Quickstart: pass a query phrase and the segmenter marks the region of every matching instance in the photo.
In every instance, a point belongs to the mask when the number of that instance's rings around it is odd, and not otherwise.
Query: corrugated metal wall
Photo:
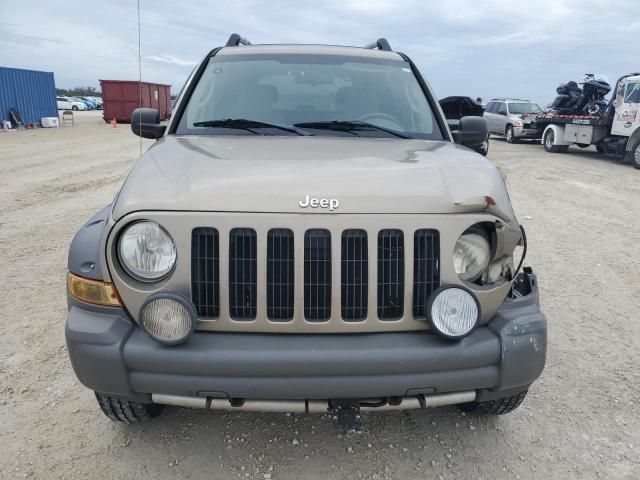
[[[171,112],[171,100],[170,85],[145,82],[118,80],[100,80],[103,103],[103,118],[107,122],[114,118],[119,122],[129,122],[134,109],[141,107],[153,108],[159,110],[161,120],[169,119]]]
[[[12,68],[0,67],[0,120],[10,120],[9,108],[17,108],[25,124],[29,123],[40,124],[42,117],[58,117],[54,77],[53,72],[47,72]]]

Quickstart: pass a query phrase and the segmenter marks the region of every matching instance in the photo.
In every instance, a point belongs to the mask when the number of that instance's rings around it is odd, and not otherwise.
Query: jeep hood
[[[343,137],[259,136],[182,136],[169,135],[155,143],[136,163],[114,202],[112,214],[116,220],[132,212],[145,210],[298,213],[312,214],[385,213],[460,213],[489,210],[508,222],[514,217],[502,175],[493,163],[473,151],[449,142],[379,138]],[[331,212],[327,208],[300,208],[299,203],[307,197],[339,200],[339,207]]]

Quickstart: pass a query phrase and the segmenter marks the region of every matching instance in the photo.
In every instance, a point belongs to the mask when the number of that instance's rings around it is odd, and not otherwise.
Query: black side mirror
[[[485,142],[488,137],[488,129],[486,120],[481,117],[471,116],[467,116],[460,119],[458,130],[451,131],[455,143],[456,143],[466,146],[476,146]]]
[[[133,133],[143,138],[158,139],[162,137],[167,126],[160,124],[160,114],[159,110],[150,108],[137,108],[132,112],[131,119],[131,128]]]

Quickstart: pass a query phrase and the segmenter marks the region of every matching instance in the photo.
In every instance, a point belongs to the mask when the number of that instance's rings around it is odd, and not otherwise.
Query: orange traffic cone
[[[111,122],[111,124],[113,128],[117,128],[117,122],[115,117],[114,117]]]

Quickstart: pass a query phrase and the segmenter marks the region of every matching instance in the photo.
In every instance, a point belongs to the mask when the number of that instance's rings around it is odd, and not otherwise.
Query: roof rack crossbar
[[[251,45],[251,42],[250,42],[245,38],[236,33],[232,33],[229,38],[226,44],[227,47],[243,45]]]
[[[389,43],[386,38],[379,38],[374,42],[367,45],[363,48],[374,49],[378,49],[384,51],[392,51],[392,50]]]

